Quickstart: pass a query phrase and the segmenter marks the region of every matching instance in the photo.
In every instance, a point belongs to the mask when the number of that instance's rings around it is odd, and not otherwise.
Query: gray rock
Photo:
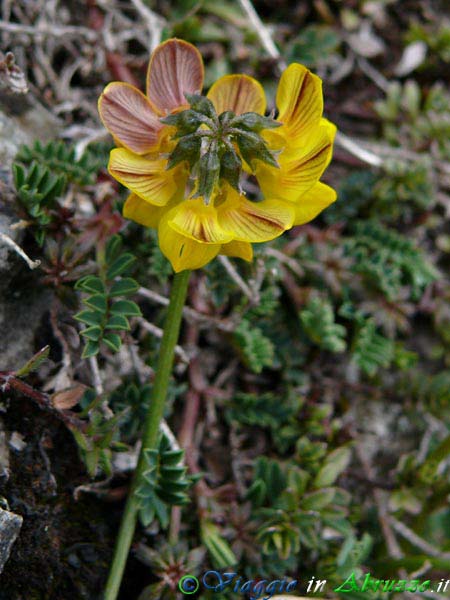
[[[0,178],[7,182],[11,181],[11,165],[16,154],[22,144],[31,144],[37,139],[44,141],[56,138],[60,126],[59,121],[44,107],[30,95],[14,95],[10,93],[0,92]]]
[[[23,519],[20,515],[1,509],[0,510],[0,573],[1,573],[10,555],[11,549],[19,534],[22,525]]]
[[[52,295],[48,289],[39,286],[39,274],[30,270],[26,263],[9,247],[0,240],[0,370],[17,368],[34,353],[34,339],[37,328],[41,325],[43,315],[50,307]],[[11,184],[12,180],[11,167],[14,158],[22,144],[31,144],[37,139],[44,141],[57,137],[59,127],[57,119],[29,95],[25,96],[0,93],[0,232],[10,237],[16,244],[21,245],[24,234],[23,230],[10,227],[20,220],[17,210],[17,201]],[[40,259],[38,255],[31,259]]]

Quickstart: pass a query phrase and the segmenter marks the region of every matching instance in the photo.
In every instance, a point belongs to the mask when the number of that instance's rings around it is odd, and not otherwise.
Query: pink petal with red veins
[[[202,58],[198,50],[192,45],[182,40],[170,39],[157,47],[153,53],[149,64],[147,76],[147,94],[154,107],[164,114],[181,107],[187,107],[188,103],[185,97],[185,93],[192,94],[201,92],[203,84],[204,71]]]
[[[144,154],[156,150],[158,145],[159,133],[163,127],[145,95],[132,85],[121,82],[113,82],[107,86],[99,99],[98,108],[102,122],[117,141],[129,150],[137,154]]]

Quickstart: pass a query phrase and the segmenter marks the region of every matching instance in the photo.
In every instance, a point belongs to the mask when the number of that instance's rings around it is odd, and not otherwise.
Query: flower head
[[[124,216],[146,226],[157,228],[160,248],[176,271],[203,267],[219,253],[251,260],[253,255],[252,243],[265,242],[275,238],[294,226],[308,222],[336,199],[336,191],[319,181],[331,158],[335,126],[322,117],[323,107],[321,80],[300,64],[291,64],[281,76],[276,97],[278,115],[276,119],[265,116],[266,102],[264,91],[258,81],[246,75],[226,75],[213,84],[206,97],[201,96],[204,72],[201,56],[195,47],[184,41],[171,39],[158,46],[152,54],[148,69],[146,95],[127,83],[113,82],[106,87],[99,100],[99,110],[102,121],[120,147],[111,150],[109,173],[132,192],[124,206]],[[253,176],[262,195],[253,201],[243,191],[243,179]]]

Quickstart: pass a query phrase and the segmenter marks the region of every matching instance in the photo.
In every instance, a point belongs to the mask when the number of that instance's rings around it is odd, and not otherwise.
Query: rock
[[[36,331],[51,303],[52,294],[49,290],[39,285],[39,274],[30,270],[26,263],[9,247],[0,241],[0,329],[2,333],[0,340],[0,370],[17,368],[34,353],[34,339]],[[59,123],[55,117],[35,100],[31,95],[15,95],[1,92],[0,97],[0,233],[6,235],[20,246],[24,237],[24,231],[11,226],[20,220],[17,210],[17,205],[12,183],[11,165],[20,146],[25,143],[30,145],[37,139],[44,141],[57,137]],[[33,260],[41,257],[33,255]]]
[[[1,509],[0,510],[0,573],[1,573],[9,557],[13,545],[19,534],[22,525],[23,519],[20,515]]]
[[[11,165],[16,154],[22,144],[31,144],[37,139],[45,141],[55,138],[60,127],[58,119],[30,95],[17,95],[1,91],[0,96],[0,179],[6,182],[11,181]]]

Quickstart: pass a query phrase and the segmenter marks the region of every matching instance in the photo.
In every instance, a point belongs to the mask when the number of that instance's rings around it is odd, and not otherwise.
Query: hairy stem
[[[112,564],[104,595],[104,600],[116,600],[118,595],[128,555],[135,529],[139,508],[139,501],[135,495],[135,491],[139,485],[146,466],[144,451],[148,449],[155,449],[157,444],[159,427],[163,416],[169,381],[172,370],[175,346],[178,338],[184,304],[187,292],[190,271],[183,271],[174,277],[158,362],[153,388],[151,401],[144,426],[141,449],[136,470],[134,476],[125,508],[117,540]]]

